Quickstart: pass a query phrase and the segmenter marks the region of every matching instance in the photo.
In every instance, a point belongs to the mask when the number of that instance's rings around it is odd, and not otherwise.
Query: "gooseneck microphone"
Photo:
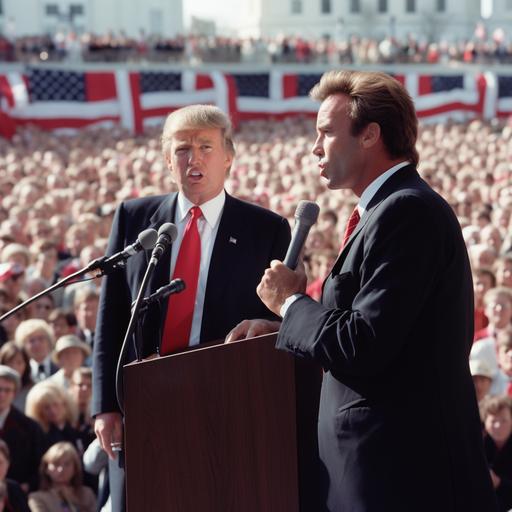
[[[150,261],[151,266],[156,264],[169,245],[174,242],[177,236],[177,228],[175,224],[167,222],[161,225],[158,231],[158,239],[152,253]]]
[[[296,220],[292,235],[290,244],[287,253],[283,262],[287,267],[293,270],[296,268],[301,251],[312,225],[315,224],[318,218],[320,208],[315,202],[303,200],[299,202],[294,215]]]
[[[158,232],[154,229],[150,228],[139,233],[138,237],[136,242],[126,247],[123,251],[119,252],[108,258],[105,262],[111,264],[116,263],[120,261],[125,260],[142,250],[148,250],[153,248],[157,242],[158,236]]]

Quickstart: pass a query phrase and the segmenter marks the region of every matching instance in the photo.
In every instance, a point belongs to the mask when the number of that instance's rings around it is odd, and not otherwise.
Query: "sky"
[[[217,24],[218,29],[223,27],[235,28],[239,19],[238,15],[241,5],[247,5],[249,0],[183,0],[183,7],[184,11],[185,25],[188,26],[191,16],[194,16],[205,19],[213,19]]]

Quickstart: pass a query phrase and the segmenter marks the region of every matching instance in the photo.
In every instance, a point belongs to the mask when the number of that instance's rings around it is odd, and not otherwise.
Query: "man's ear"
[[[380,125],[375,122],[371,122],[364,129],[360,140],[361,140],[362,147],[367,149],[373,147],[377,143],[380,138],[381,132]]]
[[[165,156],[165,161],[167,166],[169,170],[172,170],[171,159],[168,153],[167,153],[163,156]]]
[[[234,159],[234,155],[231,152],[227,151],[226,154],[225,165],[227,170],[227,174],[229,174],[229,170],[231,167]]]

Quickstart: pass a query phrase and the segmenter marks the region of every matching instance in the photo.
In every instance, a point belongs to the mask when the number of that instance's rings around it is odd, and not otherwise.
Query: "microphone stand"
[[[151,258],[145,273],[136,299],[132,305],[131,317],[127,328],[119,356],[116,369],[116,397],[121,412],[124,416],[124,400],[123,383],[122,368],[128,347],[130,338],[134,336],[134,344],[137,360],[141,362],[141,355],[139,349],[141,342],[137,341],[142,339],[142,326],[139,319],[145,291],[158,260],[154,258]]]
[[[101,271],[92,278],[93,279],[98,278],[110,273],[114,270],[124,265],[124,261],[112,262],[108,262],[108,256],[103,256],[92,261],[85,267],[69,275],[19,304],[0,317],[0,322],[4,321],[33,302],[46,295],[66,285],[71,281],[88,273],[97,270]]]
[[[177,233],[177,229],[175,225],[171,223],[163,223],[158,230],[158,239],[152,254],[135,301],[133,305],[131,315],[117,362],[115,381],[116,392],[116,396],[120,411],[124,416],[124,406],[123,375],[122,368],[128,347],[128,343],[132,335],[136,336],[134,343],[138,362],[140,361],[139,344],[137,336],[142,339],[141,332],[142,330],[139,324],[139,315],[142,304],[145,291],[156,266],[162,254],[175,239]]]

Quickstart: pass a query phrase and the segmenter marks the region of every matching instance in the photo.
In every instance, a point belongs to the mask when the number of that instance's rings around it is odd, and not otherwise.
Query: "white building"
[[[147,34],[154,34],[170,37],[184,32],[182,0],[0,0],[0,31],[9,36],[18,36],[54,33],[60,30],[78,32],[93,32],[97,34],[104,34],[110,31],[117,33],[124,31],[128,36],[137,37],[142,29]]]
[[[380,38],[391,35],[402,38],[409,33],[413,33],[425,39],[445,39],[450,41],[473,36],[476,23],[481,20],[481,0],[279,0],[249,0],[249,6],[239,26],[240,34],[255,36],[276,36],[281,34],[302,36],[306,38],[325,36],[336,38],[345,38],[351,34],[359,34],[367,37]],[[512,0],[494,0],[493,13],[490,19],[484,21],[490,30],[496,26],[508,26],[512,20]]]

